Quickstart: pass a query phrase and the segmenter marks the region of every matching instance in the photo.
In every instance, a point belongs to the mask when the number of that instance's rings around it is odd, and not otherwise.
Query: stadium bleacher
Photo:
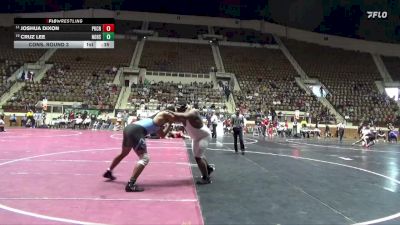
[[[91,108],[112,110],[121,89],[121,84],[112,84],[115,74],[114,70],[129,64],[137,42],[129,40],[119,40],[114,51],[102,50],[58,50],[47,62],[55,65],[39,83],[27,83],[3,108],[10,110],[23,111],[32,106],[44,97],[56,101],[74,101],[81,102]],[[383,123],[393,118],[398,108],[394,101],[379,93],[373,81],[382,80],[370,54],[351,51],[291,40],[283,39],[285,45],[310,78],[317,78],[323,83],[330,93],[327,98],[338,112],[354,123],[372,117],[379,123]],[[271,109],[282,111],[291,111],[298,110],[310,112],[311,118],[328,117],[333,118],[332,114],[312,95],[306,93],[295,82],[296,72],[281,50],[275,49],[245,46],[241,47],[218,45],[226,72],[234,73],[241,88],[240,92],[233,92],[236,104],[252,116],[261,113],[266,113]],[[209,73],[212,67],[216,67],[210,44],[152,41],[146,40],[138,67],[153,71],[196,73]],[[191,86],[166,83],[153,83],[146,87],[133,86],[129,102],[132,108],[136,109],[144,103],[148,104],[148,108],[159,108],[162,103],[171,103],[178,97],[207,106],[212,104],[222,108],[224,104],[223,92],[199,84]],[[0,53],[0,94],[6,92],[13,83],[6,82],[7,78],[17,69],[26,62],[36,62],[46,50],[11,50],[5,47],[12,43],[12,32],[7,28],[2,28],[7,35],[1,37],[0,47],[5,48]],[[150,22],[149,29],[157,32],[160,37],[197,39],[199,35],[208,33],[207,26]],[[266,44],[276,44],[272,35],[248,29],[214,27],[215,34],[223,35],[227,41]],[[116,20],[117,33],[124,34],[133,29],[142,29],[142,21]],[[398,57],[381,57],[392,76],[397,79],[400,69]],[[144,98],[143,93],[148,94]]]
[[[317,100],[314,96],[308,94],[297,85],[294,79],[297,74],[293,67],[280,50],[260,48],[236,47],[220,46],[220,50],[226,72],[234,72],[241,88],[241,92],[234,92],[236,104],[240,105],[245,108],[251,115],[255,115],[259,111],[265,113],[272,108],[276,110],[287,111],[299,110],[312,112],[314,118],[321,115],[325,109]]]
[[[211,47],[207,44],[196,44],[180,43],[160,42],[146,41],[144,47],[140,63],[140,67],[155,71],[185,72],[198,73],[209,73],[211,67],[215,67]]]
[[[202,83],[194,82],[190,84],[184,84],[168,82],[151,82],[146,85],[136,85],[132,86],[131,94],[129,98],[129,101],[131,108],[137,110],[145,107],[150,110],[156,110],[162,108],[166,108],[169,104],[173,104],[179,101],[185,100],[185,101],[198,104],[199,108],[210,107],[213,105],[217,108],[222,109],[225,104],[222,95],[217,89],[213,89],[213,83]]]
[[[332,94],[327,98],[343,116],[348,116],[350,121],[357,123],[372,118],[377,122],[384,125],[390,118],[394,117],[395,113],[398,109],[396,103],[383,94],[380,94],[374,82],[382,79],[370,54],[334,48],[292,40],[283,39],[284,43],[290,52],[310,78],[318,78]]]
[[[87,104],[90,108],[107,109],[113,109],[121,89],[120,85],[112,84],[116,74],[115,69],[129,65],[136,43],[135,41],[127,40],[121,40],[113,51],[105,50],[76,50],[69,49],[57,50],[55,54],[49,59],[48,63],[54,64],[53,68],[47,72],[43,79],[38,83],[29,83],[24,87],[6,104],[5,108],[17,111],[24,111],[30,105],[34,105],[45,97],[50,101],[82,102],[82,104]]]
[[[14,41],[13,35],[14,35],[12,27],[0,27],[0,31],[2,34],[0,37],[0,96],[6,92],[15,83],[7,81],[11,76],[14,72],[26,63],[32,63],[37,61],[43,55],[46,50],[40,49],[36,50],[32,49],[14,49],[9,47],[13,45],[13,39]]]

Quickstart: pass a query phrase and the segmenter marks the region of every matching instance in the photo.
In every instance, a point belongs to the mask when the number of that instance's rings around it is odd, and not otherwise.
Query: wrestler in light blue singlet
[[[152,134],[157,132],[160,128],[160,127],[155,124],[152,118],[147,118],[140,120],[133,123],[139,125],[146,129],[147,133],[148,134]]]

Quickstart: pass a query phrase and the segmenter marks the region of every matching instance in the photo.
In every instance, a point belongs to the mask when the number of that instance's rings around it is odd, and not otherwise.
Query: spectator
[[[91,120],[90,127],[94,128],[95,126],[94,125],[96,122],[97,118],[95,114],[91,114],[90,118]]]
[[[17,118],[15,114],[14,114],[12,115],[11,115],[9,120],[10,124],[10,128],[14,122],[17,127]]]
[[[84,120],[82,124],[85,129],[89,127],[91,123],[91,117],[87,116]]]
[[[4,115],[0,115],[0,132],[4,132],[5,130],[5,128]]]
[[[42,119],[42,115],[39,111],[36,111],[35,115],[34,113],[34,121],[35,121],[33,125],[34,128],[41,127],[42,125],[43,120]]]
[[[23,71],[20,78],[23,82],[25,79],[25,71]]]
[[[324,138],[331,137],[331,135],[330,128],[328,124],[326,124],[324,135],[326,137]]]
[[[308,125],[306,118],[304,117],[300,124],[301,124],[301,128],[306,128]]]
[[[124,111],[122,115],[123,121],[123,128],[128,125],[129,113],[128,115],[127,111]]]
[[[21,122],[21,126],[24,127],[26,126],[27,118],[27,114],[26,114],[22,117]]]
[[[77,119],[76,117],[75,122],[73,128],[76,129],[77,125],[79,129],[80,129],[83,122],[83,120],[80,113],[79,115],[78,113]]]
[[[27,122],[26,122],[27,124],[29,120],[30,122],[30,126],[28,127],[33,127],[35,122],[34,121],[34,114],[32,110],[30,109],[27,113]]]
[[[227,86],[224,86],[225,89],[226,101],[229,101],[230,94],[231,92],[229,88],[229,86],[225,85]]]
[[[117,114],[117,122],[120,124],[122,124],[122,121],[123,117],[122,119],[122,114],[123,113],[119,112]]]

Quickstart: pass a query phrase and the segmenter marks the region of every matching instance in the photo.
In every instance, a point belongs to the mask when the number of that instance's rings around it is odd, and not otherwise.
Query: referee
[[[245,150],[243,138],[244,116],[239,113],[239,109],[236,109],[236,113],[232,115],[231,119],[231,123],[233,128],[234,146],[236,155],[238,153],[237,138],[239,135],[240,147],[243,156],[245,154]]]
[[[345,129],[345,125],[343,121],[342,121],[337,125],[338,135],[340,143],[342,143],[342,141],[344,134]]]

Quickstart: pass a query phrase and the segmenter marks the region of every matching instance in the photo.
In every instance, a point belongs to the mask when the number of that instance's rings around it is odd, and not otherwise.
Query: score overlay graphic
[[[14,21],[15,28],[14,35],[14,48],[19,49],[28,49],[41,48],[45,49],[52,48],[74,48],[103,49],[114,49],[115,25],[115,20],[112,18],[15,18]]]

